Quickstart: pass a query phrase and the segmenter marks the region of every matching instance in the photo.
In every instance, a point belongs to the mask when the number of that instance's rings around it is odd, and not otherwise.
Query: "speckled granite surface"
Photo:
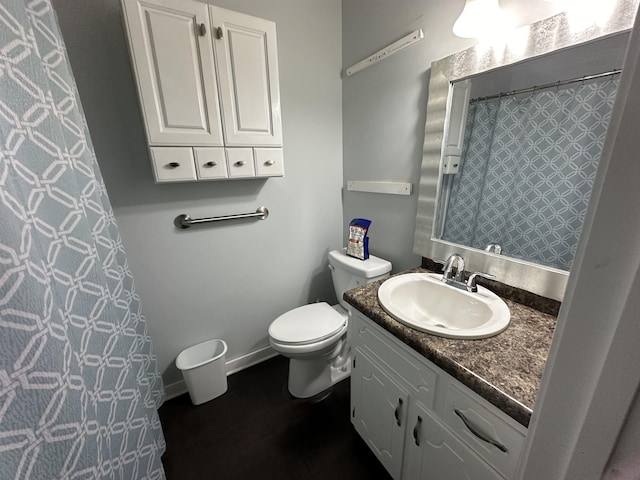
[[[424,333],[402,324],[387,314],[378,303],[377,292],[382,280],[345,292],[344,299],[352,306],[491,403],[523,425],[528,426],[543,370],[545,365],[557,317],[505,298],[511,313],[511,323],[505,331],[491,338],[476,340],[447,339]],[[401,273],[430,272],[424,268],[417,268]]]

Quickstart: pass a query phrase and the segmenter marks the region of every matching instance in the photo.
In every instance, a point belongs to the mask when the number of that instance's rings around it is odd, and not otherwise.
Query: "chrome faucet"
[[[489,243],[485,248],[485,252],[490,253],[494,252],[497,256],[502,254],[502,248],[500,244],[494,243]]]
[[[459,254],[453,253],[444,263],[442,280],[445,284],[474,293],[478,291],[476,283],[476,279],[480,277],[494,280],[496,277],[492,275],[480,272],[472,273],[465,284],[465,265],[464,258]],[[453,272],[454,265],[456,269],[455,276]]]
[[[464,271],[465,267],[464,258],[459,254],[453,253],[455,254],[450,255],[445,264],[443,270],[443,274],[442,281],[446,283],[459,282],[464,283]],[[456,273],[454,277],[453,273],[454,264],[456,268]]]

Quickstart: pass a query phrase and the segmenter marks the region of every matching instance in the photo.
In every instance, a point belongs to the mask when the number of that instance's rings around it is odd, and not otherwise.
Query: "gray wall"
[[[123,31],[119,0],[53,0],[65,39],[97,155],[112,202],[166,383],[181,379],[172,364],[178,352],[190,345],[211,338],[224,338],[229,345],[228,361],[256,352],[268,345],[267,328],[272,319],[289,309],[318,299],[336,301],[325,259],[328,250],[343,246],[349,219],[356,217],[372,218],[370,251],[393,262],[395,272],[416,266],[421,259],[412,253],[417,193],[407,197],[342,191],[345,180],[404,181],[418,185],[429,69],[430,62],[471,45],[472,41],[454,37],[450,29],[465,2],[446,0],[219,0],[214,4],[277,22],[286,176],[280,179],[154,185]],[[175,216],[184,212],[194,217],[250,212],[264,204],[272,213],[266,221],[221,225],[177,232],[172,223]],[[417,28],[424,29],[426,39],[343,81],[340,71]],[[553,14],[549,1],[509,0],[500,3],[516,12],[522,24]]]
[[[342,184],[341,49],[340,0],[217,0],[215,5],[273,20],[277,25],[280,81],[286,177],[273,179],[154,185],[122,24],[119,0],[54,0],[96,151],[149,325],[159,363],[167,384],[181,379],[172,362],[183,348],[211,338],[222,338],[229,344],[228,361],[268,346],[267,326],[275,317],[287,310],[318,299],[336,301],[326,263],[327,250],[343,246],[341,191]],[[180,232],[173,227],[173,218],[183,212],[195,217],[250,212],[262,204],[272,212],[266,221],[224,224]]]
[[[343,80],[343,142],[345,191],[343,195],[345,225],[352,217],[364,217],[373,220],[370,232],[370,251],[391,261],[395,272],[414,267],[420,263],[420,257],[412,253],[425,119],[430,63],[470,46],[476,41],[455,37],[450,29],[464,6],[464,1],[438,0],[342,0],[343,69],[348,67],[414,30],[422,28],[425,36],[423,40],[348,78]],[[518,25],[524,25],[559,12],[559,6],[540,0],[501,0],[500,5],[513,15]],[[346,182],[351,180],[413,182],[414,192],[412,196],[400,196],[346,191]]]

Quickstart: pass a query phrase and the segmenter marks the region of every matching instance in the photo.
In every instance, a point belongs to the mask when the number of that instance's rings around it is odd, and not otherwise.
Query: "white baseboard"
[[[225,362],[225,367],[227,376],[234,374],[252,366],[279,355],[269,346],[268,346],[234,359]],[[165,400],[169,400],[183,394],[188,392],[184,379],[179,381],[165,385]]]
[[[279,354],[269,346],[260,349],[237,358],[226,362],[226,368],[227,376],[238,372],[274,357]]]
[[[172,399],[181,395],[188,392],[186,385],[183,379],[176,382],[165,385],[165,401]]]

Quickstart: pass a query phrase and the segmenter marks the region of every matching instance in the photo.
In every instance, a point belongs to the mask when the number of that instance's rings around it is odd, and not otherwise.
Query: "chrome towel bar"
[[[193,219],[188,215],[184,214],[180,215],[175,218],[174,223],[178,228],[186,229],[194,225],[219,221],[252,218],[263,220],[267,218],[269,214],[269,210],[265,207],[261,206],[253,213],[248,213],[232,215]]]

